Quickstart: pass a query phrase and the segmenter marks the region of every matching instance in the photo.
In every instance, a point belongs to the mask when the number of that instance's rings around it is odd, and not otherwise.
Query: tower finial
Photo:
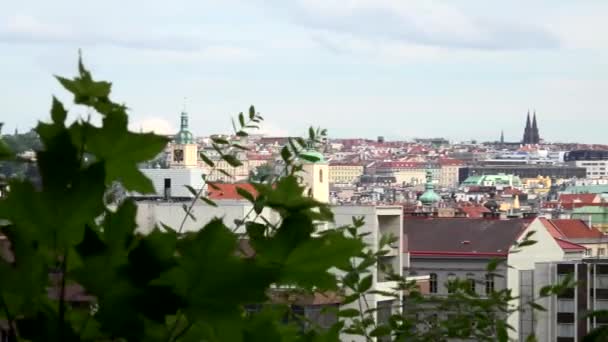
[[[187,97],[184,97],[183,100],[183,107],[182,112],[186,112]]]

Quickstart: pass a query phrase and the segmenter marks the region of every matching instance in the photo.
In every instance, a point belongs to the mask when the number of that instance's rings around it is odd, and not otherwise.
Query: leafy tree
[[[36,341],[337,341],[342,334],[358,335],[367,340],[380,339],[435,341],[457,338],[505,341],[508,328],[503,318],[513,309],[507,305],[513,298],[507,289],[484,299],[466,291],[466,283],[455,281],[453,295],[440,299],[423,297],[413,283],[399,277],[389,269],[384,270],[399,284],[393,291],[382,294],[396,298],[396,310],[385,323],[373,319],[376,310],[368,305],[366,295],[373,292],[370,272],[395,238],[383,236],[380,246],[366,246],[359,229],[364,223],[356,218],[351,225],[321,231],[316,228],[334,220],[330,208],[306,195],[297,177],[302,168],[299,160],[312,158],[302,152],[312,143],[320,142],[325,131],[310,129],[308,139],[291,139],[281,151],[284,171],[255,183],[257,196],[240,189],[239,193],[253,204],[251,211],[241,220],[225,223],[220,217],[203,224],[198,232],[181,232],[186,220],[195,220],[192,209],[198,200],[214,205],[200,190],[189,188],[195,198],[185,209],[180,227],[159,226],[146,236],[136,232],[136,204],[131,199],[113,200],[116,184],[129,191],[149,193],[154,190],[150,181],[138,170],[137,165],[158,156],[168,139],[149,133],[128,132],[127,106],[111,101],[111,83],[95,80],[80,60],[77,77],[56,79],[73,95],[75,104],[85,106],[102,117],[101,127],[81,119],[66,125],[67,108],[53,97],[50,122],[40,122],[35,129],[41,143],[35,154],[42,185],[37,189],[29,179],[11,179],[9,195],[0,201],[0,233],[6,237],[10,251],[0,257],[0,318],[6,322],[11,340]],[[258,314],[248,314],[248,305],[269,303],[271,291],[278,288],[298,293],[333,291],[343,296],[344,305],[357,303],[358,309],[343,308],[336,313],[341,319],[329,329],[320,329],[313,324],[304,329],[296,323],[306,320],[286,305],[269,305]],[[234,153],[247,148],[220,138],[213,138],[213,149],[232,167],[240,166]],[[240,113],[233,127],[237,136],[245,136],[263,120],[252,105],[246,114]],[[429,306],[454,315],[447,319],[437,318],[433,320],[411,314],[411,309]],[[70,296],[81,287],[90,298],[90,306],[81,306]],[[0,160],[15,160],[15,153],[0,139]],[[261,215],[264,209],[274,210],[281,216],[278,222],[266,222]],[[225,173],[205,154],[200,158],[214,170]],[[561,288],[547,288],[544,295],[551,295]],[[490,273],[498,267],[496,262],[487,266]],[[285,323],[285,316],[294,318]]]

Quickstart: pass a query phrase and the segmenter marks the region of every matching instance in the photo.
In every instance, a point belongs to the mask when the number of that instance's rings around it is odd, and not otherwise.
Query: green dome
[[[194,142],[193,136],[192,134],[188,129],[188,116],[186,112],[185,111],[181,113],[181,117],[180,130],[175,136],[175,142],[178,144],[193,144]]]
[[[432,172],[429,170],[427,170],[426,175],[426,183],[425,187],[426,191],[421,195],[419,199],[422,204],[425,205],[430,205],[438,202],[442,199],[441,198],[438,194],[434,192],[434,187],[432,183]]]
[[[429,205],[440,201],[441,197],[436,193],[432,190],[427,190],[421,195],[420,199],[419,199],[422,204]]]
[[[325,161],[325,159],[322,153],[319,152],[314,150],[306,150],[299,155],[302,156],[307,156],[313,158],[314,158],[317,160],[313,163],[324,163]],[[302,157],[303,160],[308,162],[312,162],[313,161],[309,161],[303,158]]]
[[[176,143],[181,144],[192,144],[194,140],[191,132],[186,130],[180,130],[175,137],[175,139]]]

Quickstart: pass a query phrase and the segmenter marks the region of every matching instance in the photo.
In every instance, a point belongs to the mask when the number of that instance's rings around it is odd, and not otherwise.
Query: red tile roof
[[[558,238],[554,238],[558,244],[563,250],[570,251],[583,251],[587,249],[584,246],[570,242]]]
[[[473,218],[479,218],[483,217],[483,213],[491,212],[490,211],[490,210],[483,206],[479,205],[463,205],[459,207],[463,212],[467,214],[468,217]]]
[[[251,183],[240,183],[236,184],[232,183],[213,183],[213,186],[209,186],[207,195],[209,199],[214,200],[243,200],[244,198],[238,194],[237,189],[238,188],[244,189],[255,196],[257,196],[257,192]],[[214,185],[217,189],[213,188]]]
[[[559,202],[563,204],[578,203],[596,203],[600,200],[599,199],[597,194],[561,194],[559,198]]]
[[[378,165],[377,168],[408,168],[419,169],[423,169],[425,168],[427,164],[426,163],[416,162],[401,162],[394,161],[390,162],[383,162]]]
[[[575,219],[559,219],[551,220],[544,218],[539,218],[552,236],[556,238],[575,239],[602,238],[604,234],[596,228],[588,226],[584,221]]]

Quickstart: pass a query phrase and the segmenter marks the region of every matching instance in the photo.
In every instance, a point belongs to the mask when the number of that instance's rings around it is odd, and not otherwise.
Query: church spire
[[[501,130],[500,140],[500,144],[503,145],[504,143],[504,130]]]
[[[531,131],[532,131],[531,127],[530,116],[530,112],[528,109],[527,115],[526,126],[524,132],[523,140],[523,144],[530,144],[531,142]]]
[[[540,141],[538,126],[537,127],[536,111],[534,110],[532,125],[531,132],[531,140],[533,144],[538,144]]]

